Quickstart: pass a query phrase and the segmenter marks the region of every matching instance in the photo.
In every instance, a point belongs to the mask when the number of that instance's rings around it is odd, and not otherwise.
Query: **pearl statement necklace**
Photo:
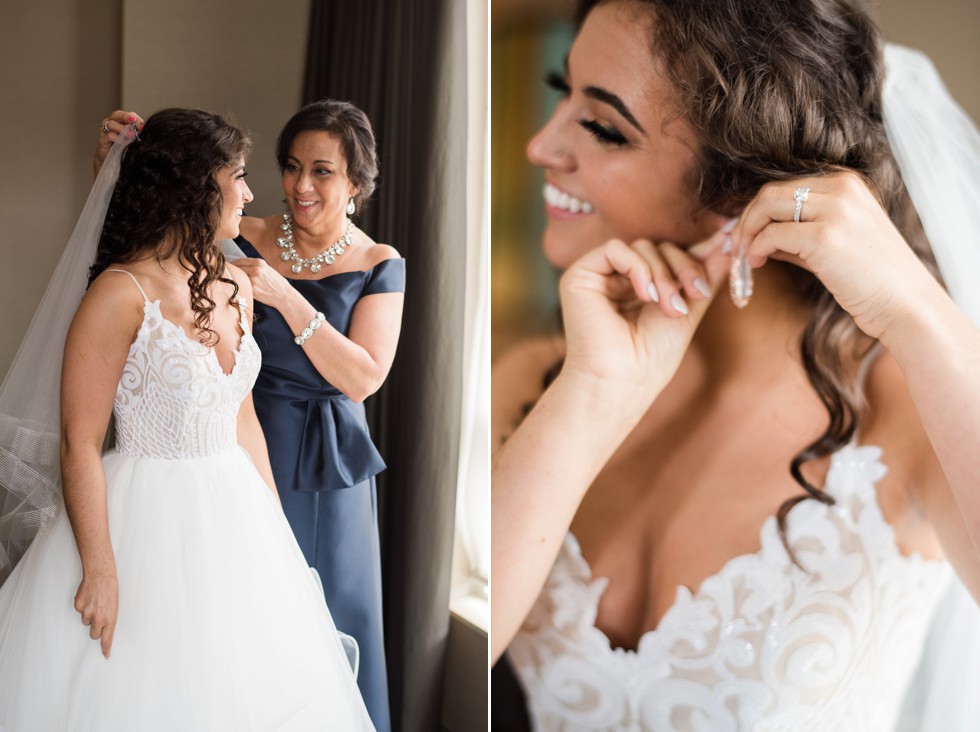
[[[288,213],[283,213],[283,222],[280,227],[285,234],[277,240],[277,245],[284,250],[280,256],[283,261],[293,261],[291,268],[292,272],[299,274],[307,266],[313,274],[319,272],[324,265],[330,265],[344,252],[346,247],[351,244],[354,227],[353,223],[348,219],[344,235],[338,241],[313,258],[303,259],[295,249],[295,241],[292,229],[292,216]]]

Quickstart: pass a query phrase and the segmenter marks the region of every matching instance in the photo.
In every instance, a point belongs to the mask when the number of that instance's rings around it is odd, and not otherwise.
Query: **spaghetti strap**
[[[141,293],[143,297],[145,302],[150,302],[145,292],[140,284],[136,278],[133,274],[125,270],[119,269],[108,269],[104,271],[111,272],[121,272],[129,275]]]

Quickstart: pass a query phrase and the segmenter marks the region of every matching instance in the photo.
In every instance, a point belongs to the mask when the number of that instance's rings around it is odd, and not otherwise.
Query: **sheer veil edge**
[[[885,49],[886,75],[884,94],[884,116],[887,136],[951,297],[976,325],[980,327],[980,209],[980,134],[971,120],[953,100],[929,59],[917,51],[890,44]],[[920,665],[909,688],[896,732],[965,732],[976,729],[980,714],[980,697],[975,693],[980,683],[980,609],[960,582],[954,576],[931,624]]]
[[[94,260],[106,213],[119,172],[123,151],[136,136],[122,133],[112,147],[93,186],[73,232],[0,388],[0,585],[7,578],[38,532],[55,516],[61,505],[60,443],[60,383],[65,339],[76,310],[87,288],[87,273]]]

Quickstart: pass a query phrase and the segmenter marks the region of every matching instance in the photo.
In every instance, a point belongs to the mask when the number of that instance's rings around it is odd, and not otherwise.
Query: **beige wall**
[[[255,143],[249,180],[257,199],[248,212],[260,215],[279,211],[282,195],[272,150],[280,126],[299,107],[310,0],[169,1],[125,0],[47,0],[43,3],[3,2],[0,6],[0,246],[3,256],[0,272],[0,374],[5,374],[83,204],[92,180],[91,157],[101,119],[119,106],[146,114],[166,106],[198,106],[231,116],[252,133]]]
[[[932,59],[952,94],[974,121],[980,123],[980,23],[980,0],[873,0],[878,13],[884,35],[889,41],[916,48],[924,52]]]
[[[120,0],[87,0],[83,13],[79,0],[48,0],[44,3],[4,2],[0,5],[0,198],[0,313],[0,374],[5,374],[88,193],[92,178],[91,154],[101,118],[118,104],[119,12]]]
[[[283,210],[280,178],[274,158],[274,146],[280,128],[301,103],[310,0],[209,0],[205,3],[198,0],[124,0],[122,99],[124,107],[145,114],[167,106],[199,107],[231,118],[251,133],[255,147],[248,165],[250,186],[256,198],[246,211],[253,215],[267,215]]]

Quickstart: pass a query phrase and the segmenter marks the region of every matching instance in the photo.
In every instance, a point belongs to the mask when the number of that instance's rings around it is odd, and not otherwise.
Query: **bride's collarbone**
[[[634,648],[642,634],[656,627],[674,603],[679,586],[695,592],[705,580],[718,574],[731,559],[760,551],[760,530],[786,499],[804,494],[789,472],[790,460],[822,430],[828,417],[819,405],[803,416],[798,405],[782,405],[777,400],[745,415],[740,425],[727,424],[723,415],[710,414],[685,425],[683,420],[654,420],[639,427],[634,443],[627,440],[602,471],[585,496],[570,527],[594,576],[610,580],[601,600],[596,624],[606,632],[614,646]],[[877,501],[885,520],[895,529],[898,548],[903,553],[918,552],[931,559],[940,556],[933,533],[914,509],[906,491],[910,473],[909,450],[902,451],[906,414],[889,412],[887,420],[865,418],[861,443],[881,447],[888,472],[876,485]],[[803,471],[812,484],[823,486],[830,463],[829,457],[807,463]]]
[[[198,340],[199,329],[196,320],[197,314],[191,305],[189,288],[186,282],[167,276],[161,276],[155,273],[134,273],[146,292],[149,302],[159,301],[160,316],[184,330],[186,334],[194,340]],[[218,281],[213,283],[209,289],[208,295],[213,301],[215,306],[211,314],[209,328],[222,338],[231,338],[234,343],[240,334],[241,312],[238,305],[232,298],[233,288],[230,284]]]
[[[790,475],[790,460],[821,431],[821,409],[803,398],[797,401],[778,393],[757,400],[757,409],[742,414],[734,403],[728,415],[723,408],[696,408],[689,402],[672,416],[654,415],[616,453],[587,492],[570,528],[595,576],[609,577],[610,583],[600,607],[599,624],[628,647],[639,631],[654,627],[673,602],[680,585],[696,590],[703,580],[717,573],[731,558],[760,550],[760,529],[785,500],[803,492]],[[808,466],[808,478],[821,485],[830,460],[822,460]]]

